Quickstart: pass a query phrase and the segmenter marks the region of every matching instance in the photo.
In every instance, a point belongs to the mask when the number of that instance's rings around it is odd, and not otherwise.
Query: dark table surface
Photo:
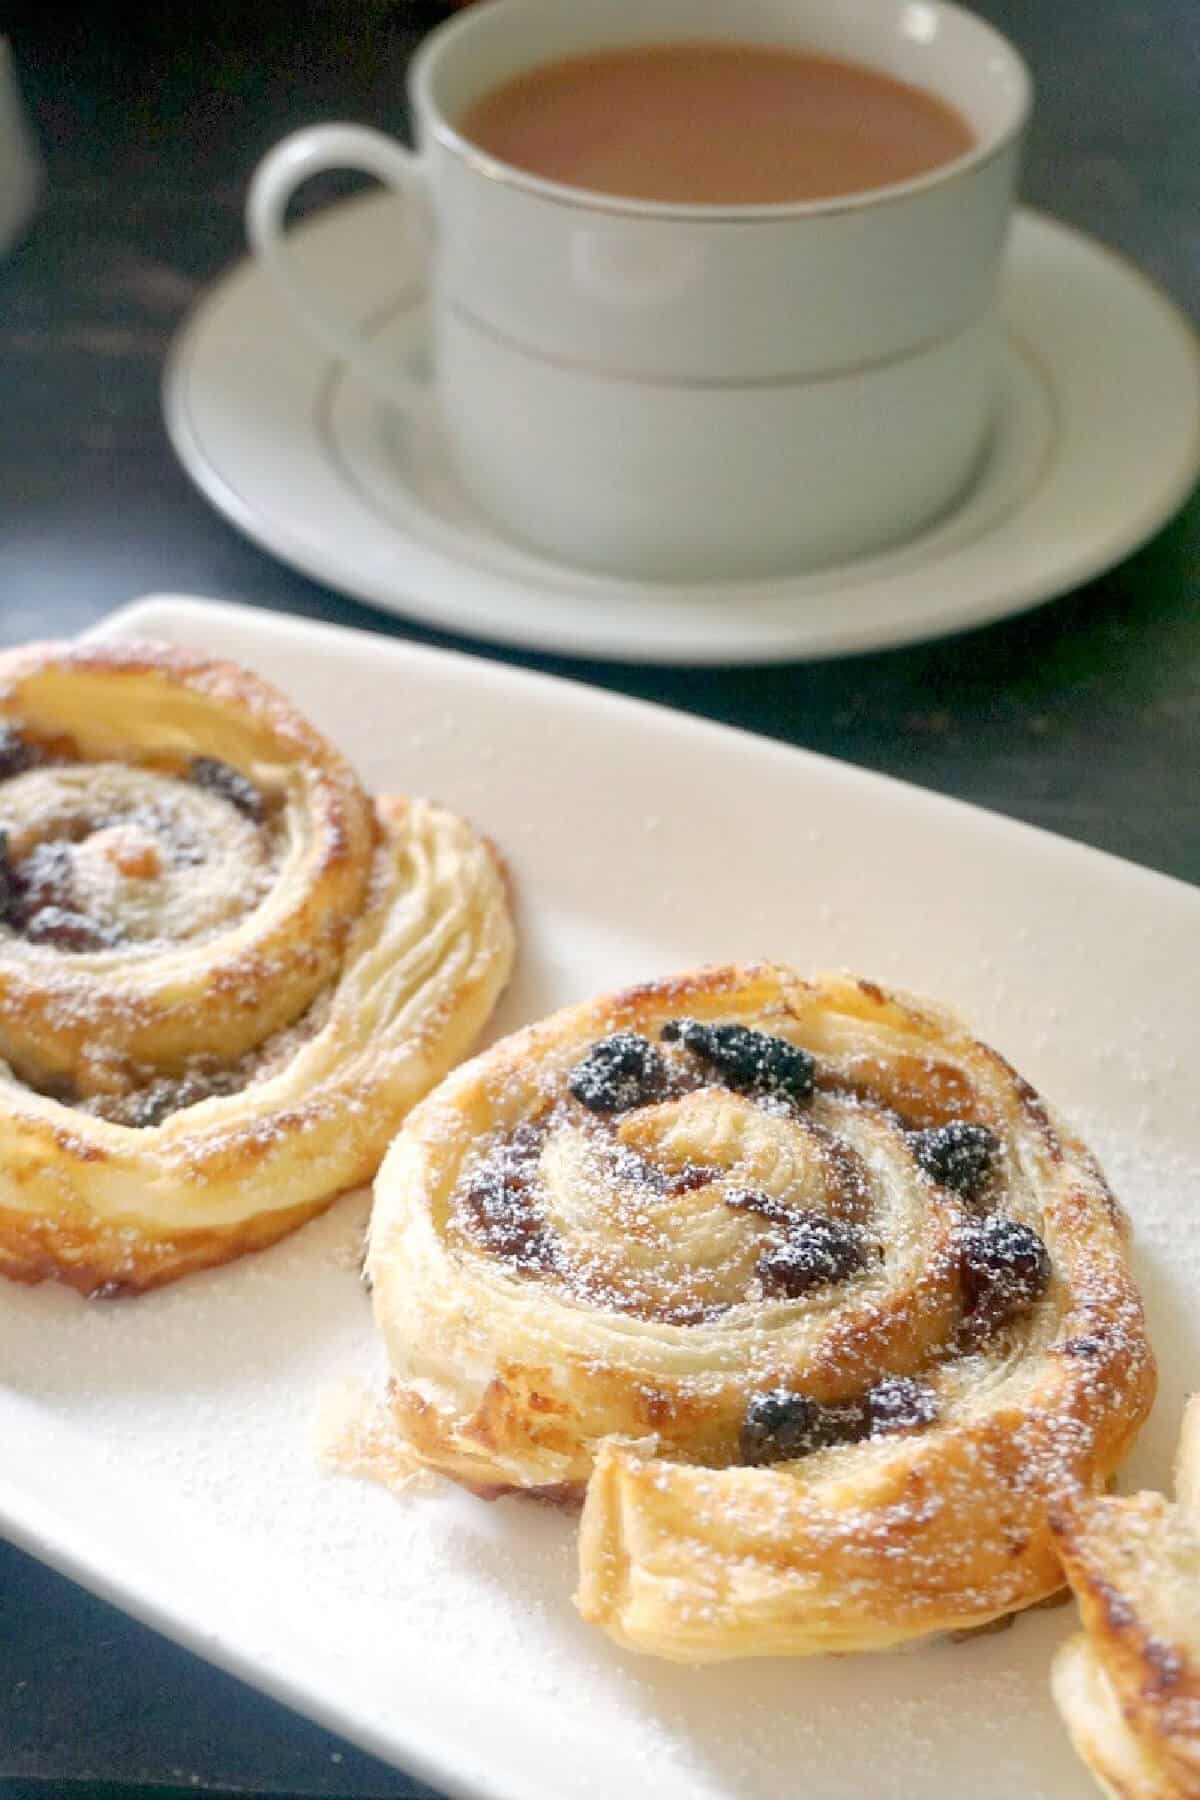
[[[31,0],[7,21],[50,170],[47,198],[28,240],[0,269],[0,634],[5,642],[78,631],[144,590],[185,589],[432,642],[452,641],[352,603],[273,562],[210,511],[176,465],[163,430],[157,397],[163,354],[189,303],[242,250],[241,199],[254,161],[289,128],[340,116],[406,130],[402,80],[411,49],[443,9],[366,0],[194,0],[186,7]],[[1188,880],[1200,882],[1200,502],[1196,498],[1152,544],[1094,585],[1024,617],[932,645],[822,665],[689,673],[573,663],[471,647],[667,702],[862,763],[1017,816]],[[6,1546],[0,1545],[0,1800],[70,1792],[74,1780],[103,1795],[170,1789],[406,1797],[426,1791],[202,1664]],[[1126,252],[1200,320],[1200,7],[1192,0],[988,0],[980,7],[1026,51],[1038,78],[1039,100],[1024,184],[1026,198]],[[327,183],[309,205],[342,190]]]

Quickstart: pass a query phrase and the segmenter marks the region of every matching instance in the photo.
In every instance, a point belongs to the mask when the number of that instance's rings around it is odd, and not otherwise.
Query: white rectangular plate
[[[274,1250],[134,1302],[92,1305],[54,1287],[0,1293],[0,1521],[14,1540],[216,1662],[448,1791],[489,1800],[609,1800],[623,1792],[666,1800],[933,1796],[1089,1796],[1047,1696],[1048,1661],[1074,1613],[1031,1613],[1004,1634],[882,1657],[681,1669],[622,1654],[573,1614],[574,1521],[516,1500],[489,1507],[445,1486],[403,1494],[321,1472],[312,1447],[317,1398],[332,1382],[378,1378],[378,1353],[354,1262],[365,1202],[352,1199]],[[595,691],[396,642],[212,604],[159,598],[125,609],[102,632],[193,643],[250,665],[283,687],[348,752],[371,788],[425,793],[461,809],[500,843],[516,877],[522,954],[500,1030],[590,993],[697,962],[769,955],[811,969],[840,964],[950,1001],[1083,1128],[1136,1220],[1138,1265],[1164,1375],[1159,1405],[1125,1479],[1164,1483],[1182,1399],[1200,1369],[1194,1007],[1200,892],[1027,828],[836,763]]]

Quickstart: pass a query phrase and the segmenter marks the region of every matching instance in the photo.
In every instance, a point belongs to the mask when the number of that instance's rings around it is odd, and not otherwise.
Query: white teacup
[[[414,59],[409,79],[420,149],[415,154],[377,131],[341,124],[298,131],[271,151],[254,175],[247,206],[250,242],[315,335],[410,414],[436,406],[461,480],[479,505],[509,533],[572,562],[652,578],[759,574],[853,558],[910,536],[952,505],[970,480],[987,442],[999,362],[994,302],[1031,86],[1023,60],[989,25],[943,0],[586,0],[493,0],[436,29]],[[667,205],[600,195],[539,178],[493,160],[459,134],[455,123],[481,94],[529,67],[598,48],[701,37],[788,45],[853,60],[927,89],[957,106],[977,138],[969,153],[914,180],[823,202],[729,207]],[[378,356],[300,280],[287,250],[282,221],[289,196],[306,177],[336,166],[364,170],[399,190],[429,278],[434,373],[431,388]]]

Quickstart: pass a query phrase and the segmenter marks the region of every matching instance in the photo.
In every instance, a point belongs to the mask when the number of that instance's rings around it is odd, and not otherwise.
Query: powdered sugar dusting
[[[385,1401],[375,1397],[358,1381],[345,1381],[327,1386],[318,1395],[315,1446],[320,1462],[332,1472],[375,1480],[393,1493],[400,1494],[415,1481],[433,1482],[398,1432]]]
[[[447,1485],[400,1495],[324,1472],[312,1451],[313,1411],[322,1388],[345,1379],[379,1392],[385,1370],[356,1268],[363,1207],[352,1201],[266,1254],[129,1304],[97,1305],[53,1289],[0,1293],[0,1424],[27,1459],[5,1469],[49,1521],[70,1510],[92,1563],[132,1590],[173,1599],[209,1654],[235,1649],[384,1747],[477,1758],[479,1792],[520,1800],[608,1800],[621,1791],[668,1800],[776,1800],[802,1789],[818,1800],[912,1800],[913,1795],[1086,1800],[1095,1794],[1047,1698],[1049,1654],[1074,1626],[1072,1611],[1030,1613],[1001,1635],[880,1657],[683,1669],[624,1655],[573,1615],[576,1521],[514,1500],[487,1506]],[[1121,1484],[1167,1485],[1182,1393],[1200,1367],[1200,1236],[1189,1226],[1200,1175],[1192,1075],[1195,898],[1041,840],[1012,840],[996,822],[740,739],[703,739],[682,719],[616,714],[608,697],[522,685],[519,675],[386,642],[310,636],[293,622],[156,610],[150,622],[262,666],[339,739],[373,787],[420,785],[451,797],[505,846],[523,902],[522,968],[495,1032],[602,989],[704,959],[770,952],[809,968],[844,962],[950,1000],[1074,1118],[1136,1221],[1135,1260],[1161,1362],[1162,1399]],[[655,831],[641,829],[653,768]]]

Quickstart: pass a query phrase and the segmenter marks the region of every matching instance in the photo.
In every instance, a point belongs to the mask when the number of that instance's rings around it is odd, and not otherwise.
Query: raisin
[[[17,873],[8,853],[8,833],[0,828],[0,920],[15,927],[20,913],[20,887]]]
[[[262,794],[247,777],[227,763],[214,757],[202,756],[193,759],[189,765],[188,778],[192,783],[223,798],[254,823],[262,824],[266,809]]]
[[[493,1254],[530,1266],[543,1266],[550,1260],[551,1240],[535,1209],[532,1186],[543,1136],[535,1127],[525,1124],[518,1127],[510,1140],[497,1148],[467,1186],[464,1198],[482,1240]]]
[[[164,1079],[156,1081],[128,1096],[122,1096],[119,1102],[102,1112],[112,1122],[139,1129],[155,1127],[178,1109],[178,1083]]]
[[[114,933],[101,927],[78,911],[55,905],[43,906],[32,915],[24,926],[24,935],[30,942],[69,952],[82,952],[112,947],[118,940]]]
[[[571,1072],[568,1083],[571,1094],[590,1110],[604,1113],[621,1112],[654,1099],[662,1090],[665,1078],[665,1066],[660,1055],[646,1039],[632,1032],[619,1032],[594,1044]]]
[[[999,1140],[991,1130],[982,1125],[965,1121],[953,1121],[915,1133],[910,1140],[914,1157],[918,1165],[931,1179],[967,1199],[976,1199],[990,1177],[1000,1150]]]
[[[965,1312],[991,1324],[1000,1324],[1036,1300],[1046,1289],[1052,1273],[1051,1259],[1040,1236],[1028,1226],[999,1213],[966,1228],[960,1235],[961,1277]]]
[[[885,1377],[870,1390],[866,1404],[870,1435],[875,1436],[915,1430],[932,1423],[938,1414],[938,1400],[932,1389],[914,1378],[894,1375]]]
[[[678,1042],[710,1066],[736,1091],[783,1096],[798,1102],[809,1099],[814,1089],[815,1062],[811,1054],[783,1039],[733,1023],[710,1025],[687,1018],[665,1024],[660,1035],[665,1042]]]
[[[24,926],[43,907],[75,911],[74,871],[70,845],[64,842],[48,840],[34,845],[27,855],[15,868],[19,908]]]
[[[863,1434],[863,1410],[853,1403],[825,1405],[806,1395],[782,1388],[757,1393],[750,1398],[741,1429],[739,1451],[742,1463],[757,1466],[798,1458],[824,1447],[853,1441]]]
[[[528,1193],[511,1182],[492,1174],[473,1184],[467,1193],[467,1203],[473,1209],[484,1244],[493,1254],[528,1267],[543,1267],[551,1260],[551,1242],[549,1234],[537,1216]]]
[[[9,857],[7,833],[0,831],[0,920],[33,943],[76,952],[112,947],[122,941],[121,933],[88,917],[76,904],[72,858],[69,844],[51,840],[36,844],[21,862],[14,864]]]
[[[113,1123],[139,1129],[156,1126],[172,1115],[212,1097],[228,1095],[240,1091],[245,1084],[245,1075],[236,1069],[200,1065],[177,1077],[161,1075],[128,1092],[102,1097],[91,1104],[90,1110]]]
[[[0,724],[0,780],[7,779],[41,763],[44,759],[40,751],[24,739],[18,730],[9,723]]]
[[[757,1189],[731,1188],[725,1190],[722,1196],[724,1204],[734,1211],[751,1212],[775,1224],[785,1225],[797,1216],[796,1212],[779,1199]]]
[[[864,1255],[861,1238],[853,1228],[821,1213],[794,1213],[788,1218],[784,1241],[765,1252],[758,1262],[756,1273],[768,1297],[798,1298],[817,1287],[846,1279],[863,1265]]]

